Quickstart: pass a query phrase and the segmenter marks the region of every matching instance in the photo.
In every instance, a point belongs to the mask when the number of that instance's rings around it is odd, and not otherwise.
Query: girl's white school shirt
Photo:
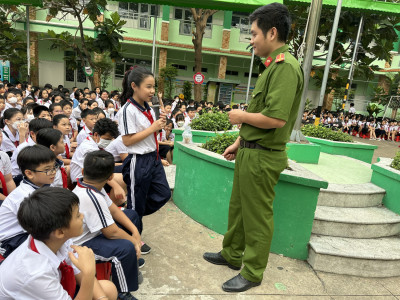
[[[3,137],[0,149],[1,150],[5,152],[13,151],[17,148],[14,143],[14,142],[18,141],[19,143],[19,133],[17,130],[16,135],[16,136],[13,135],[7,125],[6,125],[3,130]]]
[[[126,103],[119,111],[119,119],[118,117],[119,130],[122,136],[133,134],[140,132],[146,129],[151,126],[151,122],[147,118],[137,107],[127,101]],[[150,153],[156,151],[156,141],[153,133],[141,141],[133,145],[127,146],[128,152],[130,154],[145,154]],[[156,117],[152,108],[149,108],[154,121],[156,121]]]

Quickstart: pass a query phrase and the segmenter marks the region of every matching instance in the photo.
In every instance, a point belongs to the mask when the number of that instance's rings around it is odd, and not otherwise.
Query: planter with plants
[[[204,145],[198,144],[184,144],[178,141],[174,147],[179,149],[180,154],[176,162],[176,173],[174,195],[174,202],[182,211],[198,222],[223,235],[227,228],[228,210],[232,187],[235,162],[225,160],[221,154],[228,145],[232,144],[237,136],[225,133],[209,139]],[[271,252],[298,259],[306,259],[308,255],[307,246],[309,241],[320,188],[326,188],[328,183],[294,162],[290,161],[289,166],[281,175],[275,190],[276,194],[274,202],[274,217],[275,225],[274,236],[272,241]]]
[[[239,131],[235,130],[232,130],[232,124],[230,124],[228,115],[225,113],[214,112],[212,113],[204,113],[198,117],[193,120],[190,125],[191,129],[193,143],[204,143],[210,138],[222,133],[226,132],[229,134],[235,134]],[[175,134],[175,143],[183,140],[182,134],[184,133],[184,128],[180,128],[178,129],[173,129],[173,133]],[[179,155],[179,148],[175,147],[174,150],[174,164],[176,159]]]
[[[383,199],[383,204],[389,209],[398,214],[400,214],[400,150],[393,159],[387,158],[379,158],[377,163],[373,164],[371,168],[372,168],[373,172],[372,173],[371,182],[380,187],[385,189],[386,193]]]
[[[349,135],[340,131],[335,131],[331,129],[322,126],[306,125],[301,129],[302,133],[306,136],[307,140],[321,147],[321,151],[327,153],[337,155],[342,155],[351,157],[371,164],[374,151],[378,146],[362,143],[356,142],[355,143]]]

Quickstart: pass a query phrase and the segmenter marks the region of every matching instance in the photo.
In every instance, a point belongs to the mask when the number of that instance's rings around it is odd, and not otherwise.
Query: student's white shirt
[[[106,108],[105,107],[104,101],[100,98],[97,98],[96,101],[98,103],[98,107],[102,109]]]
[[[72,182],[76,182],[77,178],[81,178],[82,176],[82,172],[84,160],[86,155],[90,152],[100,150],[98,146],[95,141],[91,138],[87,137],[77,148],[76,151],[75,151],[70,163],[70,175]]]
[[[110,212],[109,208],[112,204],[112,201],[104,190],[104,188],[100,191],[94,187],[86,184],[80,179],[76,187],[73,191],[78,197],[80,201],[79,208],[80,213],[84,213],[83,232],[79,237],[73,238],[74,244],[81,245],[101,234],[101,230],[115,223]]]
[[[44,106],[48,108],[49,108],[52,103],[52,101],[50,100],[46,102],[42,105]]]
[[[188,116],[186,117],[185,118],[185,122],[184,127],[186,127],[191,124],[191,122],[194,120],[189,118],[191,117]]]
[[[361,126],[359,127],[363,126],[363,122],[361,120],[359,121],[358,122],[358,126]]]
[[[22,175],[20,174],[22,174],[20,169],[17,163],[17,159],[18,155],[25,147],[30,146],[36,145],[36,144],[32,139],[30,136],[27,139],[15,149],[11,158],[12,172],[12,176]]]
[[[112,141],[111,142],[105,149],[105,150],[113,155],[115,163],[116,162],[120,162],[122,161],[120,155],[121,154],[126,154],[128,153],[128,149],[127,148],[124,144],[122,140],[122,136],[118,136],[117,138]]]
[[[71,115],[69,118],[69,123],[70,121],[71,128],[70,132],[69,137],[72,138],[74,132],[78,132],[78,127],[76,119]]]
[[[26,241],[19,246],[0,266],[0,299],[5,300],[17,299],[30,300],[56,299],[59,300],[71,300],[71,298],[61,284],[61,273],[58,268],[61,262],[65,261],[67,264],[72,266],[75,275],[80,273],[80,270],[75,267],[69,258],[68,253],[74,251],[71,247],[72,241],[68,239],[57,252],[56,254],[42,242],[34,239],[34,243],[37,249],[38,253],[32,250],[30,246],[32,236],[29,236]]]
[[[349,112],[351,114],[355,114],[356,112],[355,107],[350,107]]]
[[[174,101],[171,105],[171,112],[174,111],[174,110],[176,107],[179,101]]]
[[[77,136],[76,141],[78,145],[78,146],[88,137],[92,135],[92,133],[85,125],[81,130]]]
[[[0,152],[0,171],[4,176],[12,173],[12,169],[11,162],[9,157],[5,152],[1,151]]]
[[[4,111],[10,108],[14,108],[21,109],[21,105],[17,104],[14,106],[13,106],[7,102],[5,103],[5,107]]]
[[[381,128],[386,131],[388,131],[388,125],[386,124],[384,125],[382,125]]]
[[[376,127],[376,123],[370,123],[369,126],[375,128]]]
[[[63,137],[63,141],[66,146],[67,147],[68,147],[70,154],[71,152],[70,137],[69,139],[68,135],[64,135]],[[66,156],[66,152],[65,150],[63,154],[61,154],[61,157],[65,159],[67,158]]]
[[[63,181],[61,168],[64,168],[64,164],[62,160],[58,159],[56,159],[56,163],[58,164],[60,168],[57,170],[53,183],[49,186],[54,187],[58,187],[63,188]]]
[[[18,221],[17,216],[18,210],[22,201],[39,187],[35,185],[28,180],[24,179],[17,188],[12,191],[6,198],[3,203],[0,207],[0,242],[7,239],[11,238],[19,234],[26,232],[21,226]]]
[[[3,137],[0,149],[1,150],[5,152],[13,151],[17,148],[14,143],[14,142],[18,141],[19,143],[19,133],[20,132],[16,131],[16,136],[13,135],[7,125],[6,124],[3,130]]]
[[[151,122],[147,118],[138,108],[128,102],[120,109],[119,120],[119,130],[122,136],[133,134],[140,132],[146,129],[151,126]],[[144,154],[156,151],[156,143],[155,138],[153,133],[141,141],[133,145],[127,147],[129,154]],[[156,119],[154,112],[152,108],[149,108],[154,121]]]
[[[80,119],[81,117],[81,112],[82,112],[79,105],[77,107],[73,108],[71,115],[72,117],[76,119]]]
[[[162,132],[157,135],[158,139],[158,141],[163,141],[161,142],[168,141],[174,141],[175,135],[175,134],[171,132],[169,136],[169,140],[166,135],[166,131],[163,129],[162,128]]]

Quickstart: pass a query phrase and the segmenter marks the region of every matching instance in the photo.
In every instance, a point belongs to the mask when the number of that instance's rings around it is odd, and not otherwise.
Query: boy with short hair
[[[185,118],[185,125],[184,125],[185,127],[191,124],[191,123],[196,116],[196,109],[193,107],[188,107],[187,112],[187,116]]]
[[[38,107],[33,108],[33,114],[35,118],[43,118],[48,120],[51,121],[51,118],[49,108],[45,106],[41,105],[37,106]]]
[[[92,250],[85,247],[73,246],[70,238],[75,237],[82,233],[83,215],[79,213],[79,198],[70,191],[59,188],[44,188],[34,192],[22,202],[18,214],[18,220],[22,227],[30,234],[29,238],[4,261],[0,267],[0,299],[52,299],[63,300],[74,298],[77,283],[80,288],[75,299],[117,299],[116,287],[109,281],[96,281],[95,276],[95,259]]]
[[[85,109],[81,114],[82,121],[86,124],[82,127],[82,129],[79,133],[76,138],[77,145],[79,146],[86,138],[93,135],[92,131],[93,131],[94,126],[97,121],[97,113],[94,111],[90,109]]]
[[[25,197],[29,196],[32,192],[44,186],[47,186],[53,183],[57,170],[55,163],[56,158],[53,152],[49,149],[40,145],[35,145],[24,148],[19,154],[17,160],[22,172],[24,179],[16,189],[12,191],[4,201],[0,209],[0,253],[4,258],[10,254],[26,239],[28,235],[18,222],[17,217],[17,212],[21,203]]]
[[[84,98],[83,98],[79,100],[79,105],[73,108],[72,113],[72,117],[76,119],[78,126],[80,123],[81,119],[81,115],[82,111],[83,111],[88,108],[87,107],[89,100]],[[84,125],[80,126],[83,127],[83,126]]]
[[[112,279],[119,293],[118,297],[122,300],[130,300],[135,299],[129,292],[138,290],[138,264],[137,260],[140,255],[141,240],[140,235],[142,227],[141,219],[134,210],[120,210],[110,199],[104,189],[105,184],[113,179],[114,165],[114,159],[112,155],[106,151],[95,151],[87,154],[84,161],[83,178],[78,179],[77,186],[73,191],[80,198],[80,204],[79,211],[85,215],[83,233],[78,237],[73,239],[74,243],[78,245],[86,246],[92,249],[97,260],[112,262]]]

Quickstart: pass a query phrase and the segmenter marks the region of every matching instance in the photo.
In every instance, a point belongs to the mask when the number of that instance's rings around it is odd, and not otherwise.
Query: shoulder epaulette
[[[285,54],[283,53],[281,53],[277,55],[275,62],[277,63],[281,62],[285,60]]]

